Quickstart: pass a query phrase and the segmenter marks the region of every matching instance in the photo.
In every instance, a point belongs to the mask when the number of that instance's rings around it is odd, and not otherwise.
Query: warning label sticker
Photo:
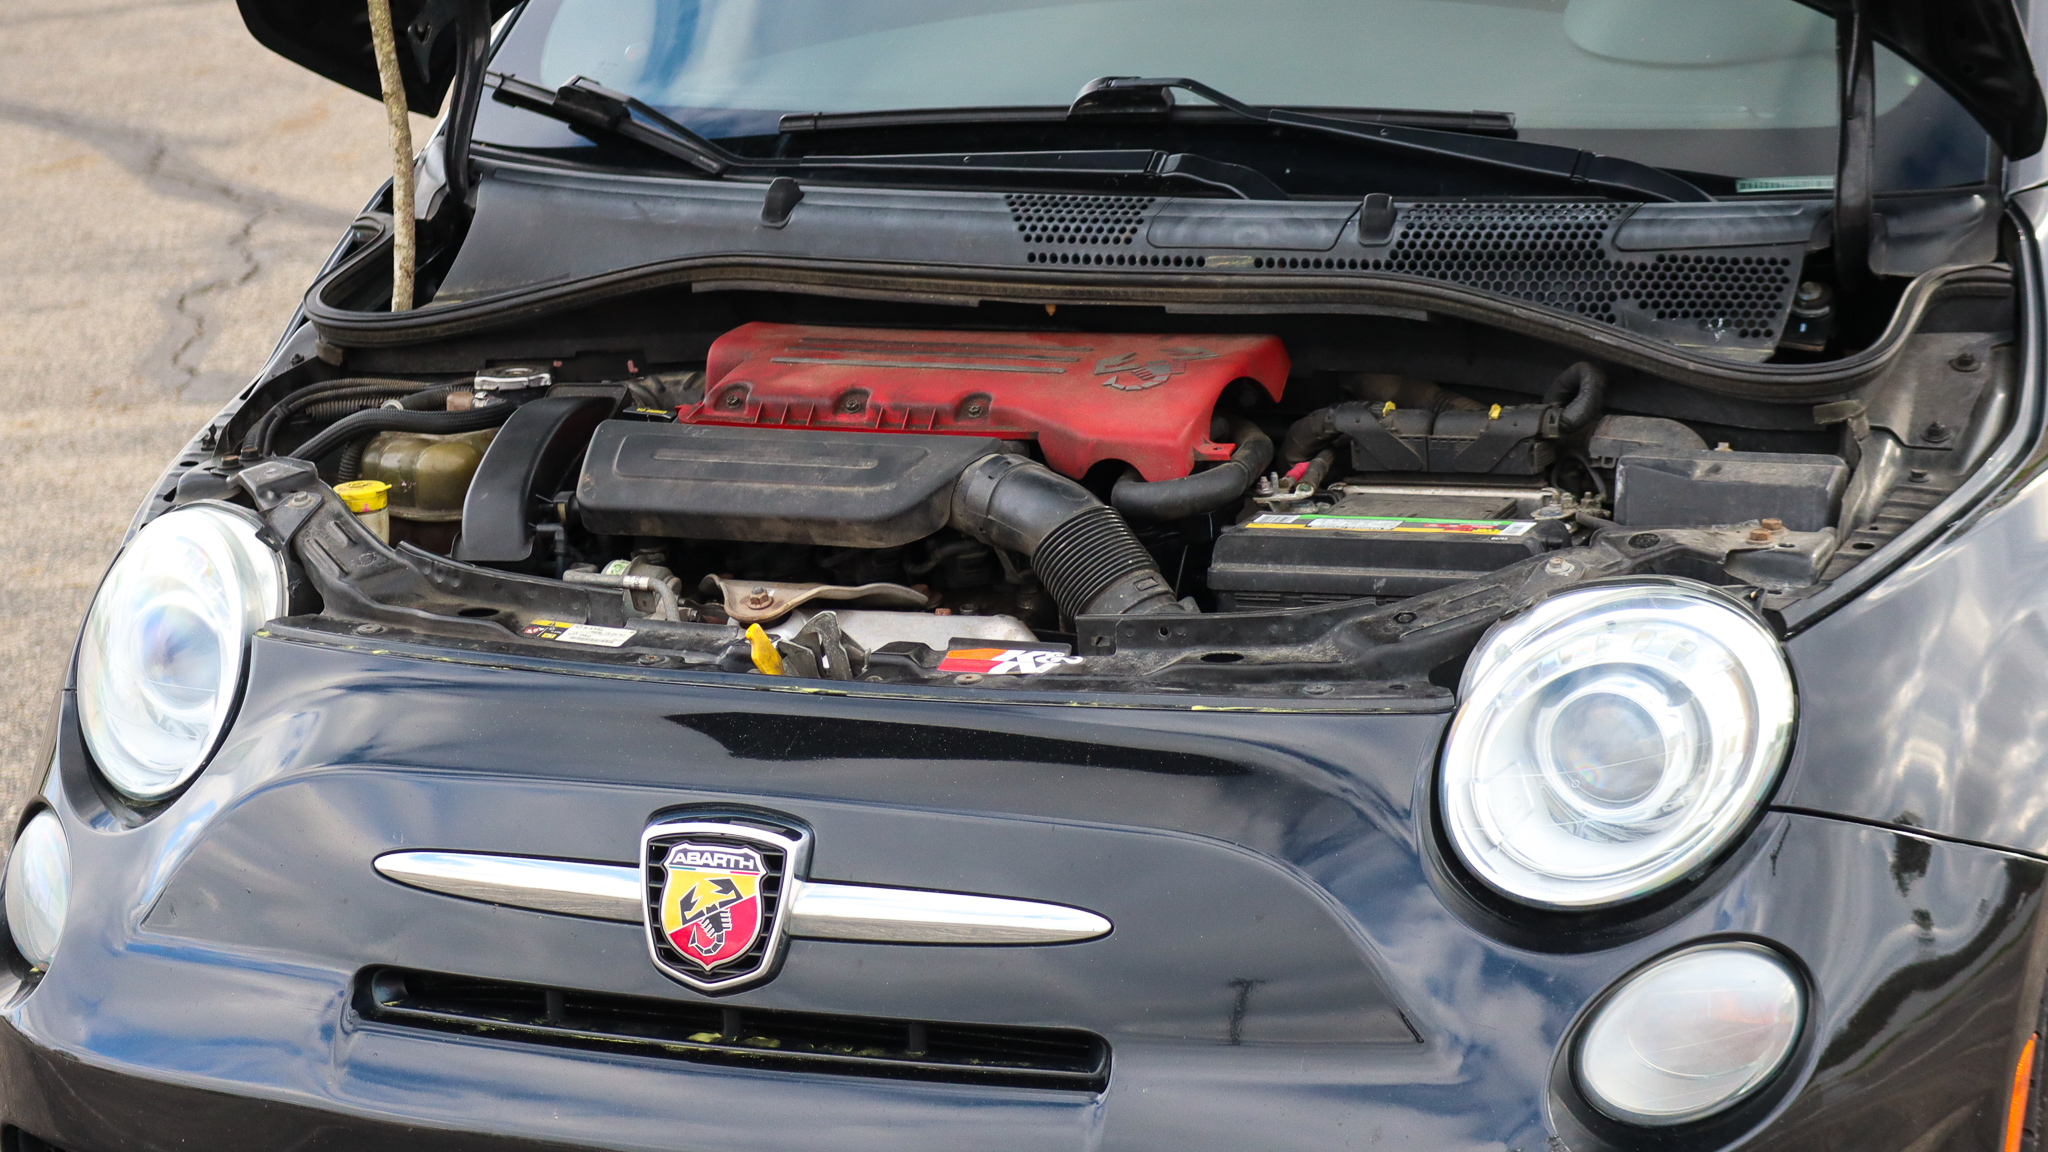
[[[636,634],[632,630],[566,622],[535,619],[521,629],[522,636],[569,643],[618,648],[632,640]]]
[[[1246,526],[1251,528],[1449,534],[1513,537],[1525,534],[1535,529],[1535,521],[1493,520],[1484,521],[1360,516],[1269,514],[1256,515]]]
[[[1015,647],[961,647],[970,641],[954,641],[936,669],[941,672],[992,675],[1034,675],[1064,666],[1083,663],[1081,657],[1069,655],[1063,645],[1038,648]]]

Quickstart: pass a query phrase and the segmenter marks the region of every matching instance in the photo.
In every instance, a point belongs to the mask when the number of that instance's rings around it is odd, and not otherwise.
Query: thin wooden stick
[[[414,150],[402,75],[400,71],[389,0],[367,0],[373,42],[388,125],[393,167],[394,249],[392,312],[409,310],[413,306],[416,251],[415,214]]]

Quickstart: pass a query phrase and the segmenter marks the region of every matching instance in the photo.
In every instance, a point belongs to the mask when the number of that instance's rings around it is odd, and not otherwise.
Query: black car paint
[[[923,701],[455,655],[278,626],[259,642],[249,693],[223,752],[184,795],[152,812],[126,810],[97,781],[64,694],[45,799],[65,820],[80,900],[51,973],[0,977],[0,1117],[69,1151],[190,1148],[1113,1148],[1390,1146],[1601,1149],[1644,1146],[1577,1100],[1567,1065],[1574,1029],[1616,979],[1660,954],[1707,939],[1755,939],[1784,950],[1809,982],[1813,1012],[1797,1055],[1772,1089],[1722,1123],[1658,1137],[1660,1148],[1996,1147],[2014,1058],[2037,1022],[2048,943],[2041,905],[2048,837],[2032,760],[2048,721],[2036,698],[2048,594],[2028,579],[2048,557],[2048,499],[2037,456],[1965,522],[1930,524],[1927,548],[1865,595],[1807,623],[1788,646],[1802,690],[1799,740],[1774,804],[1742,847],[1655,914],[1604,925],[1506,912],[1473,893],[1431,843],[1430,784],[1446,715]],[[817,1011],[1087,1027],[1110,1038],[1116,1073],[1102,1096],[699,1067],[417,1032],[355,1018],[347,991],[361,968],[388,963],[652,996],[690,997],[654,972],[635,927],[479,905],[398,887],[369,868],[378,851],[423,847],[625,861],[647,816],[679,803],[736,801],[787,811],[820,830],[814,877],[1061,900],[1105,913],[1119,926],[1106,941],[1046,948],[964,949],[796,941],[781,977],[736,1002]]]
[[[1789,955],[1812,982],[1813,1020],[1781,1091],[1670,1147],[1709,1147],[1756,1128],[1754,1147],[1903,1147],[1912,1134],[1943,1133],[1936,1147],[1986,1147],[1999,1135],[2006,1078],[2039,996],[2044,862],[2030,857],[1810,815],[1776,812],[1665,921],[1589,951],[1568,919],[1534,920],[1513,938],[1460,902],[1427,840],[1431,772],[1446,716],[1276,710],[1250,713],[885,699],[665,675],[598,675],[392,648],[279,625],[259,641],[243,716],[207,773],[150,820],[106,807],[67,709],[49,801],[67,821],[81,906],[51,972],[13,995],[0,1036],[5,1116],[38,1136],[72,1148],[255,1147],[296,1125],[330,1133],[338,1146],[404,1146],[401,1124],[505,1137],[598,1147],[1316,1147],[1345,1143],[1542,1148],[1554,1132],[1575,1150],[1633,1144],[1578,1103],[1561,1066],[1575,1023],[1618,977],[1661,953],[1708,938],[1761,939]],[[689,998],[653,970],[637,927],[492,907],[395,886],[368,867],[382,850],[428,847],[623,861],[648,815],[678,804],[738,800],[791,814],[817,831],[814,877],[1051,899],[1100,911],[1118,926],[1106,940],[1058,947],[983,949],[796,941],[776,981],[729,999],[743,1006],[1091,1028],[1110,1040],[1115,1074],[1102,1096],[691,1066],[443,1036],[361,1021],[346,1006],[356,972],[383,963],[632,994]]]

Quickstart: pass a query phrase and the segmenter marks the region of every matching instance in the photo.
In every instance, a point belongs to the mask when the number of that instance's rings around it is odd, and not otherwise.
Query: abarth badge
[[[768,817],[723,812],[673,815],[649,825],[642,838],[645,920],[652,959],[667,976],[707,994],[736,991],[772,977],[781,960],[785,934],[782,913],[808,855],[809,835],[800,828]]]

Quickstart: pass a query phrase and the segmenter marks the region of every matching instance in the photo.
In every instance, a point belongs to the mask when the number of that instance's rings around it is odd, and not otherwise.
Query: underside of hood
[[[306,69],[372,98],[382,98],[366,4],[363,0],[238,0],[239,11],[252,35],[266,47]],[[439,106],[458,69],[461,24],[478,18],[489,24],[518,6],[519,0],[391,0],[393,23],[398,32],[398,57],[410,110],[431,115]]]

